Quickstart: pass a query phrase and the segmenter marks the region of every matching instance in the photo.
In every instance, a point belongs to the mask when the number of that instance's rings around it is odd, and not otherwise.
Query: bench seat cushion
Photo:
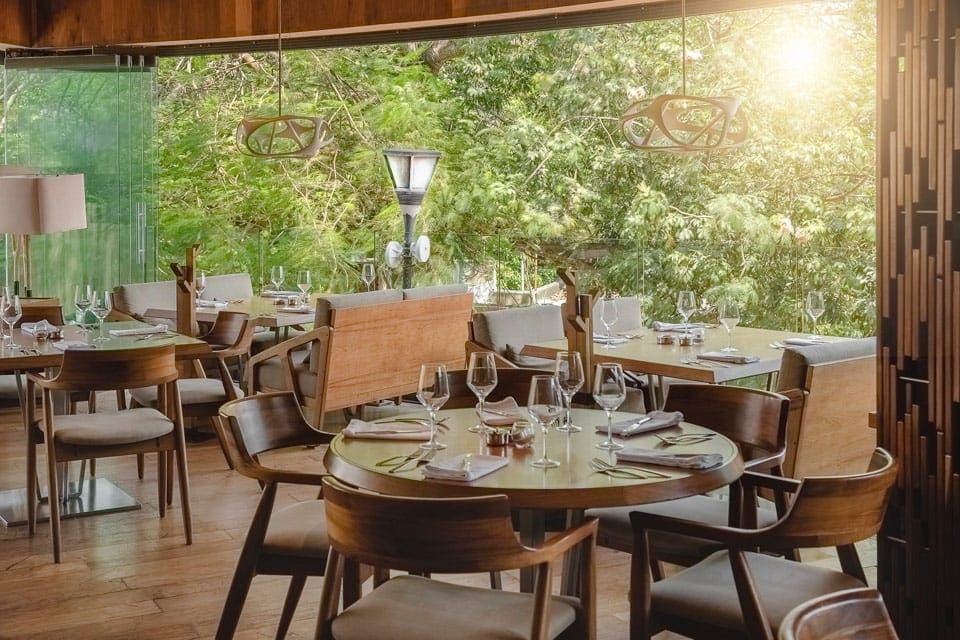
[[[533,366],[524,356],[519,356],[519,350],[527,344],[563,339],[564,335],[561,311],[560,306],[550,305],[536,305],[538,306],[520,307],[477,313],[473,316],[474,336],[477,342],[522,367]]]

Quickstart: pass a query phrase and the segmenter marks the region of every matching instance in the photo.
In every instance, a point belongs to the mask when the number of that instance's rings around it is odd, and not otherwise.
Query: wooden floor
[[[142,502],[143,510],[64,521],[63,526],[64,556],[62,565],[53,564],[48,524],[42,522],[35,537],[29,538],[25,527],[0,530],[0,640],[37,638],[175,640],[213,637],[235,562],[259,495],[256,483],[228,470],[215,442],[211,441],[188,447],[192,493],[194,544],[184,545],[178,499],[162,521],[157,515],[154,463],[148,459],[146,479],[137,480],[134,457],[99,461],[97,474],[111,479]],[[607,640],[627,638],[628,555],[600,548],[598,558],[598,639]],[[240,623],[237,639],[273,638],[287,583],[286,578],[256,577]],[[0,490],[24,486],[24,440],[18,412],[0,412]],[[288,639],[312,638],[321,579],[310,579]],[[282,463],[293,467],[319,469],[322,451],[305,449],[283,454]],[[281,504],[313,498],[314,490],[288,486],[281,490],[278,500]],[[516,577],[506,576],[505,588],[516,588]],[[485,585],[486,576],[468,579]],[[677,637],[664,632],[657,640]]]

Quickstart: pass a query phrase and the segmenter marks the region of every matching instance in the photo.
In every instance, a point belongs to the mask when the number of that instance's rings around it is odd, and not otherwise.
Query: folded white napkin
[[[307,314],[315,312],[313,308],[307,307],[289,307],[286,306],[277,308],[277,311],[283,313]]]
[[[722,454],[716,453],[690,454],[674,454],[655,450],[632,447],[628,447],[616,452],[617,462],[633,462],[692,469],[706,469],[721,464],[723,460]]]
[[[505,457],[473,454],[462,454],[446,459],[432,461],[421,468],[425,478],[448,480],[464,481],[469,482],[498,470],[508,464],[509,459]]]
[[[655,331],[664,332],[672,331],[675,332],[682,332],[689,328],[708,328],[711,326],[707,323],[693,322],[687,324],[683,323],[673,323],[657,321],[654,321],[652,327]]]
[[[74,340],[60,340],[52,343],[53,347],[62,351],[71,350],[90,350],[98,348],[95,344]]]
[[[611,345],[622,344],[628,342],[628,339],[623,337],[610,336],[610,337],[602,335],[594,334],[593,339],[593,343],[604,344],[613,344]]]
[[[714,361],[737,364],[745,364],[757,362],[761,359],[757,356],[747,355],[742,355],[720,352],[704,352],[696,355],[698,359]]]
[[[152,335],[159,334],[163,334],[168,332],[168,329],[165,325],[160,324],[153,326],[132,328],[128,329],[113,329],[108,331],[110,335],[119,337],[124,336]]]
[[[524,411],[513,397],[508,397],[499,401],[493,402],[485,402],[483,413],[481,417],[483,422],[488,425],[495,426],[504,426],[511,425],[520,419],[525,417]],[[479,403],[476,408],[479,415]]]
[[[299,296],[303,294],[300,291],[272,290],[262,290],[261,295],[263,297],[280,297]]]
[[[795,346],[809,346],[823,344],[827,341],[822,339],[816,338],[790,337],[783,340],[784,344]]]
[[[57,327],[49,322],[45,319],[35,322],[26,322],[21,324],[20,328],[23,333],[30,335],[34,335],[37,329],[41,329],[49,332],[57,330]]]
[[[228,303],[225,301],[197,299],[197,307],[212,308],[224,308],[228,306]]]
[[[423,440],[430,440],[430,425],[405,422],[369,422],[357,419],[352,419],[342,432],[345,437],[369,439]]]
[[[647,432],[675,426],[684,418],[681,411],[667,412],[658,410],[649,412],[644,416],[613,422],[612,427],[612,434],[623,437],[627,437]],[[607,424],[596,425],[596,431],[605,434],[607,430]]]

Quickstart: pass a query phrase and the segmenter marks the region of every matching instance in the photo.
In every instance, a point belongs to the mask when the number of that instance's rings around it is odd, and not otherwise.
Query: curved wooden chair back
[[[788,549],[851,545],[855,542],[868,538],[879,531],[889,498],[897,476],[898,464],[891,454],[881,448],[876,448],[865,473],[842,476],[810,477],[803,479],[786,515],[762,535],[764,547]]]
[[[513,569],[538,563],[542,559],[520,544],[514,531],[507,496],[499,495],[464,498],[417,498],[390,496],[358,491],[328,477],[324,481],[328,533],[331,544],[339,553],[360,563],[411,572],[455,573]]]
[[[222,405],[220,409],[220,416],[228,421],[232,441],[228,451],[237,470],[245,475],[266,482],[265,469],[256,459],[259,454],[273,450],[296,446],[310,446],[328,444],[334,435],[314,429],[305,419],[294,393],[288,391],[260,394],[231,401]]]
[[[127,349],[66,349],[58,375],[42,384],[44,388],[54,390],[93,391],[139,388],[166,384],[177,379],[178,373],[175,362],[175,346],[171,344],[159,346]]]
[[[708,384],[671,384],[665,402],[664,411],[682,411],[685,421],[704,426],[719,432],[738,443],[748,467],[751,459],[759,457],[767,458],[767,462],[782,463],[786,453],[787,420],[790,412],[790,400],[782,394],[749,388]],[[774,454],[776,461],[769,461],[770,454]]]
[[[780,627],[779,640],[898,640],[897,634],[879,592],[870,588],[841,591],[811,600],[797,607],[787,615]]]
[[[541,370],[518,368],[497,368],[498,384],[485,400],[493,402],[512,396],[520,406],[526,406],[532,376],[549,373]],[[477,405],[477,398],[467,385],[467,370],[456,370],[448,372],[450,391],[450,398],[443,408],[468,408]]]
[[[44,320],[56,326],[64,326],[64,321],[61,304],[54,305],[32,306],[22,306],[22,316],[14,326],[19,327],[24,323],[28,323],[39,322]]]
[[[250,321],[249,315],[241,312],[220,311],[210,331],[199,338],[216,350],[217,354],[226,357],[245,354],[249,352],[256,324]]]

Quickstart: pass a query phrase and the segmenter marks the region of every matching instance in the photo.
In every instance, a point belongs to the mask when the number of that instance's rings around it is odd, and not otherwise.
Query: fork
[[[703,432],[705,433],[691,433],[669,436],[665,436],[658,434],[654,434],[661,442],[664,446],[683,445],[695,444],[707,441],[717,434]]]
[[[406,455],[395,455],[375,463],[375,466],[379,467],[384,466],[394,466],[408,462],[421,456],[425,452],[421,449],[418,448]]]
[[[770,347],[776,349],[781,349],[785,348],[786,345],[783,343],[778,341],[774,341],[769,344]]]
[[[657,472],[641,468],[612,464],[600,458],[592,458],[589,465],[596,471],[610,475],[620,474],[643,479],[658,478],[668,478],[671,476]]]
[[[422,465],[431,461],[436,454],[436,450],[426,450],[418,457],[405,461],[398,465],[389,469],[388,473],[392,474],[400,472],[412,471]]]
[[[686,358],[681,358],[680,362],[684,364],[699,366],[709,369],[714,369],[713,363],[708,363],[696,359]]]

